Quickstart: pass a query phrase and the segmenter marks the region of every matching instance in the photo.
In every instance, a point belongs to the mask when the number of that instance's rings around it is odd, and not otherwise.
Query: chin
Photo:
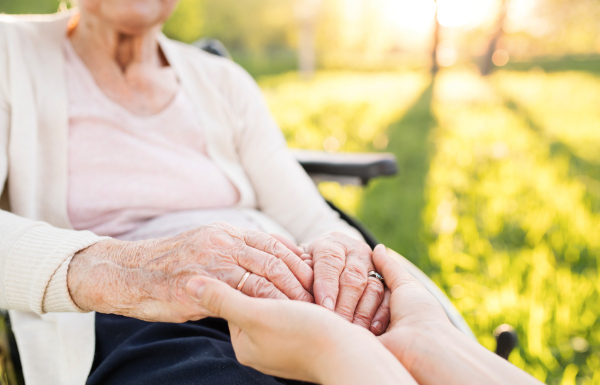
[[[117,29],[125,34],[139,34],[165,22],[171,14],[179,0],[80,0],[81,6],[104,19],[109,21]]]

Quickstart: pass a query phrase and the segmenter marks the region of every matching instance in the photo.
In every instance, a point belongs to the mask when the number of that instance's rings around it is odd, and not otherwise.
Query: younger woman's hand
[[[378,245],[373,252],[373,262],[377,271],[383,276],[387,289],[385,301],[390,309],[390,321],[388,330],[378,338],[410,372],[416,350],[412,344],[416,335],[436,332],[453,327],[440,304],[419,281],[415,278],[397,261],[388,255],[386,248],[382,245]]]
[[[232,343],[238,359],[242,364],[252,367],[264,373],[280,377],[325,384],[342,384],[346,385],[371,383],[386,384],[416,384],[391,353],[384,348],[370,332],[347,321],[322,307],[302,302],[250,298],[218,281],[207,277],[198,277],[190,280],[187,288],[190,295],[197,297],[203,307],[211,311],[213,316],[223,318],[229,321]]]
[[[392,293],[390,301],[391,313],[391,321],[389,330],[378,338],[421,385],[447,384],[452,385],[504,384],[525,385],[541,385],[534,378],[467,337],[452,325],[441,306],[429,291],[398,262],[389,256],[384,246],[378,245],[373,252],[373,261],[378,272],[384,276],[386,284]]]
[[[386,248],[382,245],[378,245],[373,252],[373,262],[377,271],[384,277],[384,282],[391,293],[390,302],[391,317],[388,332],[381,337],[384,341],[390,338],[389,332],[399,329],[436,327],[452,325],[442,307],[432,294],[397,261],[388,255]]]

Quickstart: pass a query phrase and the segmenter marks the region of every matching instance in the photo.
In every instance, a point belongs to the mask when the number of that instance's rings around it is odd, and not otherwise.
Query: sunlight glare
[[[435,2],[432,0],[384,0],[381,14],[398,28],[410,30],[417,32],[427,31],[431,28],[431,24],[435,15]]]
[[[439,65],[443,67],[448,67],[453,65],[457,62],[458,54],[451,40],[443,40],[438,44],[437,51],[437,60]]]
[[[438,0],[438,20],[441,25],[445,27],[474,27],[484,22],[494,10],[497,5],[496,0]]]

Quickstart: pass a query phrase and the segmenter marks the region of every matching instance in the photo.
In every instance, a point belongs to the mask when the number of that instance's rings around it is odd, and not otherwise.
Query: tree
[[[480,66],[480,72],[482,76],[486,76],[490,74],[493,67],[493,56],[497,49],[498,42],[502,36],[504,32],[504,26],[506,18],[508,1],[506,0],[502,0],[497,20],[495,24],[494,29],[489,42],[488,47],[481,61]]]
[[[436,6],[434,21],[433,40],[433,44],[431,54],[431,66],[430,71],[433,77],[437,74],[439,70],[438,58],[437,57],[437,52],[440,40],[440,24],[438,20],[438,5],[437,0],[435,0]]]
[[[299,0],[295,5],[294,12],[299,25],[298,42],[298,48],[299,70],[304,79],[311,79],[316,69],[316,45],[315,40],[317,17],[321,7],[321,0]]]

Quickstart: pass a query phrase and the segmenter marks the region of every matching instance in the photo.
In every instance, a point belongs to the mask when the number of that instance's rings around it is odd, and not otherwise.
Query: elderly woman
[[[381,282],[366,276],[373,267],[370,247],[324,203],[309,178],[291,156],[252,79],[234,63],[165,38],[159,31],[178,0],[80,0],[78,11],[59,15],[20,18],[0,16],[0,203],[0,307],[9,309],[27,384],[248,383],[275,384],[279,381],[237,363],[224,321],[204,317],[210,314],[187,290],[188,281],[197,276],[214,277],[249,296],[312,301],[379,335],[389,323],[388,299]],[[302,253],[289,238],[306,246]]]

